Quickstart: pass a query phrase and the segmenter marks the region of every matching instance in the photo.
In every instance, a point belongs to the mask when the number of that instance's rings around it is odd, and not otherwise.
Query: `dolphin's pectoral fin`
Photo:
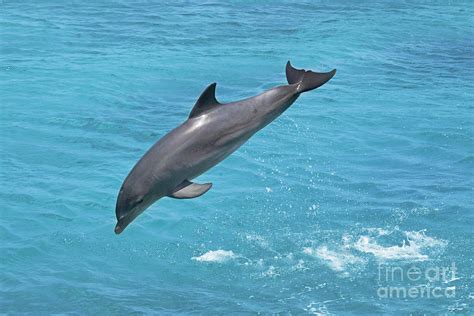
[[[167,196],[178,199],[188,199],[198,197],[202,195],[208,191],[212,186],[212,183],[208,183],[202,184],[193,183],[187,180],[185,180],[179,185],[178,186],[172,194],[171,194]]]
[[[215,93],[216,83],[213,83],[210,85],[204,90],[194,106],[188,118],[192,118],[198,116],[202,113],[216,106],[218,106],[221,104],[216,100]]]

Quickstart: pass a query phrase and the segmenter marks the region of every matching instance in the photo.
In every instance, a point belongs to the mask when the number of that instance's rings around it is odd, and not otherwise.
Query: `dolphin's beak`
[[[128,212],[121,216],[122,217],[117,216],[117,220],[118,220],[116,225],[114,231],[117,235],[123,232],[128,225],[132,222],[142,213],[148,208],[151,203],[150,202],[146,202],[139,205],[134,208],[133,208]],[[121,213],[116,212],[116,215]]]
[[[124,229],[126,227],[122,227],[120,224],[120,223],[119,221],[116,225],[114,231],[116,235],[117,233],[117,235],[121,233]]]
[[[116,235],[117,233],[117,235],[123,232],[123,231],[126,227],[127,225],[128,227],[128,223],[126,223],[122,220],[119,220],[116,225],[114,231]]]
[[[119,219],[115,227],[114,231],[117,235],[123,232],[124,229],[142,212],[140,212],[136,210],[134,211],[133,211],[123,217]]]

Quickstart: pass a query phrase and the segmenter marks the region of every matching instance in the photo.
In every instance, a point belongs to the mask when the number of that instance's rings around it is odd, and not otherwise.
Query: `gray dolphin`
[[[139,215],[151,205],[159,199],[166,196],[179,199],[186,199],[198,197],[207,192],[211,188],[212,183],[197,184],[190,181],[220,162],[246,142],[251,136],[271,122],[284,112],[302,93],[319,87],[331,79],[336,73],[335,69],[326,73],[320,73],[295,69],[288,60],[286,67],[286,74],[288,85],[279,86],[266,91],[259,95],[239,101],[225,104],[220,104],[216,99],[215,94],[216,82],[209,85],[200,96],[193,108],[187,120],[164,136],[151,147],[132,169],[121,186],[116,205],[116,216],[118,221],[115,228],[115,233],[119,234]]]

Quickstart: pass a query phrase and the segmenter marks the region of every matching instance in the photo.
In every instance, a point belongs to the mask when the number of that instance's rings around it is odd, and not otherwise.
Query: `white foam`
[[[317,316],[323,316],[330,315],[330,314],[325,304],[323,303],[315,302],[311,302],[304,310],[309,314]]]
[[[378,243],[376,237],[368,236],[362,236],[354,243],[354,248],[359,251],[372,254],[379,260],[407,260],[424,261],[430,259],[426,252],[433,248],[439,247],[443,248],[446,244],[445,241],[436,239],[425,235],[424,231],[420,231],[418,232],[403,232],[408,242],[407,244],[404,239],[401,245],[383,246]]]
[[[305,264],[304,260],[300,259],[292,268],[293,271],[304,271],[309,270],[309,268],[305,266]]]
[[[264,272],[262,274],[263,277],[267,277],[274,278],[280,276],[280,274],[276,271],[275,267],[271,265],[272,266],[269,266],[268,270],[267,270]]]
[[[259,235],[253,234],[247,234],[245,237],[247,241],[252,242],[258,245],[263,248],[269,248],[269,245],[266,239],[263,237]]]
[[[237,258],[233,251],[220,250],[217,250],[213,251],[209,251],[202,255],[198,257],[192,257],[192,259],[201,262],[212,262],[221,263]]]
[[[324,262],[333,270],[338,272],[342,272],[346,270],[350,266],[357,264],[363,263],[363,259],[355,256],[346,251],[338,251],[338,252],[330,250],[326,246],[322,246],[316,249],[309,247],[305,247],[303,250],[304,253],[309,255],[320,259]]]

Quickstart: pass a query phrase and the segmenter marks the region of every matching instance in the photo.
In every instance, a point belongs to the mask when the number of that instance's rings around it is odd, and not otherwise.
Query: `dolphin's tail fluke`
[[[331,79],[336,73],[336,69],[326,73],[319,73],[311,71],[307,71],[303,69],[296,69],[292,67],[292,66],[289,60],[286,66],[286,72],[287,80],[289,84],[298,84],[297,89],[298,93],[309,91],[317,88],[321,86]]]

